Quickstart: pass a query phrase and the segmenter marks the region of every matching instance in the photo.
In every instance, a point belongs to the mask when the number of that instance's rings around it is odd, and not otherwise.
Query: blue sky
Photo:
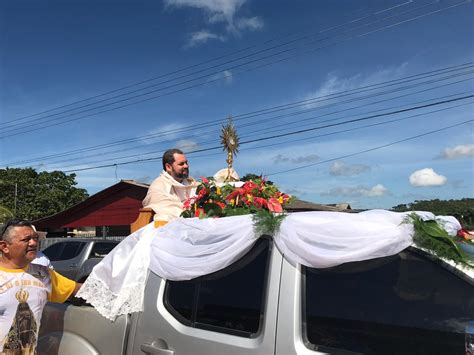
[[[0,167],[32,166],[40,170],[76,171],[78,184],[92,194],[125,178],[149,183],[162,169],[159,159],[166,148],[178,146],[188,152],[193,177],[208,176],[225,166],[225,154],[218,148],[220,126],[232,114],[242,143],[234,165],[239,174],[253,173],[266,175],[282,189],[305,200],[321,203],[349,203],[356,208],[385,208],[422,199],[455,199],[474,196],[473,85],[474,36],[472,1],[359,1],[153,0],[105,0],[19,1],[0,3]]]

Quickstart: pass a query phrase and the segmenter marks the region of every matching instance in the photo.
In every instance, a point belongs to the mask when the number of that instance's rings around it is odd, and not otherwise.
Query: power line
[[[9,133],[8,136],[12,136],[42,129],[89,117],[119,109],[147,101],[176,93],[224,79],[229,76],[228,75],[221,78],[215,79],[192,85],[179,89],[159,95],[140,100],[135,102],[129,103],[116,107],[97,112],[74,118],[71,118],[64,121],[29,129],[14,133]],[[460,3],[436,10],[416,17],[387,26],[358,35],[352,36],[348,38],[332,44],[333,45],[355,38],[363,36],[383,29],[388,28],[436,13],[467,3],[469,1],[465,1]],[[149,92],[129,98],[97,107],[92,109],[82,111],[73,114],[73,115],[111,105],[142,96],[150,94],[152,92]],[[252,68],[248,69],[242,72],[248,72],[273,64],[293,58],[297,55],[288,57]],[[305,55],[328,46],[313,49],[310,51],[306,51],[299,54],[298,55]],[[246,64],[268,58],[277,55],[273,54],[271,55],[245,63]],[[67,116],[46,121],[45,122],[53,121],[69,117]],[[290,50],[285,50],[276,54],[280,54]],[[18,128],[15,130],[20,130],[23,128]],[[243,65],[239,65],[235,67],[240,67]],[[6,138],[4,136],[0,138]],[[182,85],[182,83],[177,85]],[[229,68],[224,69],[228,70]]]
[[[449,79],[462,75],[470,74],[471,71],[460,73],[458,71],[472,68],[474,63],[471,62],[439,69],[378,83],[364,86],[358,88],[316,97],[271,107],[233,116],[234,121],[246,120],[251,118],[296,108],[300,106],[305,106],[344,97],[371,91],[433,77],[446,74],[455,73],[447,76],[426,81],[419,82],[411,86],[400,87],[392,90],[338,102],[324,106],[273,117],[259,121],[261,122],[292,116],[343,103],[351,102],[408,89],[423,85],[430,84]],[[154,138],[163,137],[169,134],[174,134],[203,129],[214,126],[217,123],[223,122],[223,119],[219,119],[191,125],[180,128],[133,138],[129,138],[85,148],[78,149],[20,161],[12,162],[5,164],[10,166],[28,162],[71,155],[91,151],[108,148],[115,146],[133,143]],[[424,92],[449,85],[455,84],[460,82],[454,82],[422,90],[418,92]],[[377,103],[393,99],[387,99],[376,102]],[[407,95],[412,95],[418,93],[416,92]]]
[[[68,107],[80,103],[111,94],[131,88],[153,81],[189,70],[207,64],[247,51],[252,48],[259,47],[259,45],[253,45],[221,56],[182,68],[163,74],[135,83],[131,84],[93,96],[67,104],[63,105],[44,111],[4,122],[2,124],[13,122],[51,112],[61,108]],[[329,28],[318,31],[316,34],[322,33],[336,29],[352,23],[358,22],[371,16],[377,14],[391,10],[412,3],[412,1],[407,2],[386,8],[385,8],[376,12]],[[264,49],[245,56],[213,66],[205,68],[204,70],[212,69],[232,62],[276,48],[299,41],[306,39],[315,35],[311,34],[291,40],[282,44]],[[263,44],[274,42],[286,37],[289,37],[305,31],[298,31],[298,32],[264,41]],[[64,111],[61,113],[68,112],[69,111]],[[145,89],[144,87],[139,90]]]
[[[472,94],[457,98],[451,99],[428,104],[413,107],[375,115],[373,115],[361,118],[349,120],[345,121],[312,128],[303,129],[287,133],[280,134],[241,142],[241,144],[251,143],[253,142],[271,139],[280,138],[286,136],[309,132],[310,131],[351,123],[358,122],[375,118],[380,117],[401,113],[407,112],[419,109],[424,108],[435,106],[442,104],[463,100],[474,97]]]
[[[294,142],[300,142],[306,140],[343,133],[354,131],[366,128],[407,120],[407,119],[419,117],[452,109],[468,105],[472,105],[474,103],[472,102],[464,104],[460,104],[453,106],[439,109],[427,112],[409,116],[362,126],[355,127],[348,129],[327,133],[313,136],[305,138],[299,138],[295,140],[287,140],[283,142],[265,145],[259,145],[250,149],[258,149],[264,147],[268,147],[278,145],[286,144]],[[118,159],[125,159],[140,156],[152,154],[162,154],[164,150],[155,151],[141,154],[137,154],[116,158],[118,157],[97,161],[88,162],[87,164],[91,164],[96,163],[107,161],[112,161]],[[212,142],[207,143],[203,144],[199,144],[200,146],[207,145],[216,144],[219,142]],[[80,164],[75,164],[61,167],[64,169],[73,166],[82,165]],[[187,152],[185,153],[191,156],[196,157],[193,151]],[[200,155],[197,157],[205,156],[209,156],[207,155]],[[244,148],[240,151],[248,150]],[[56,162],[52,164],[60,163],[61,162]]]
[[[292,172],[298,170],[307,168],[313,166],[319,165],[330,162],[347,158],[359,155],[391,146],[397,144],[429,135],[440,132],[446,130],[469,123],[474,122],[474,119],[469,120],[434,130],[423,133],[392,142],[353,153],[329,159],[319,162],[284,170],[272,173],[266,174],[266,176],[272,176],[285,173]]]
[[[424,103],[431,102],[434,100],[442,100],[468,94],[470,92],[464,92],[431,99],[409,104],[400,105],[388,108],[381,109],[357,114],[357,116],[364,115],[370,115],[376,112],[383,112],[389,110],[397,109],[401,107],[405,107],[408,105],[418,105]],[[95,161],[81,164],[89,164],[98,162],[111,161],[119,159],[125,159],[152,154],[163,153],[164,150],[161,149],[157,151],[147,152],[118,157],[115,157],[107,159],[101,158],[101,161]],[[252,136],[259,135],[262,130],[253,130],[252,133],[245,135],[240,135],[241,139]],[[339,117],[337,118],[320,121],[316,122],[320,124],[322,123],[335,121],[344,119],[344,117]],[[333,114],[343,112],[348,110],[342,110],[315,117],[311,117],[314,119],[319,118]],[[284,129],[271,129],[265,128],[265,133],[270,133],[272,132],[286,130]],[[54,164],[52,165],[59,164],[64,162],[68,162],[72,159],[67,159],[53,162],[48,165]],[[215,139],[214,141],[205,143],[199,142],[197,144],[201,146],[216,144]],[[90,155],[81,157],[80,160],[85,159],[91,157],[96,157],[96,154]],[[292,122],[279,126],[290,126],[295,129],[293,122]],[[124,149],[120,150],[111,152],[116,153],[125,151],[129,151],[131,149]],[[360,108],[372,104],[367,104],[365,105],[361,105],[354,108]],[[201,134],[198,133],[194,136],[198,136]],[[78,164],[76,164],[69,166],[74,166]],[[217,129],[216,132],[220,132]]]
[[[342,122],[330,124],[322,126],[305,129],[289,132],[282,134],[274,135],[240,142],[241,145],[262,141],[284,137],[292,135],[295,135],[312,131],[341,125],[345,124],[358,122],[375,118],[396,114],[439,105],[463,100],[474,97],[474,95],[467,95],[462,97],[437,102],[389,112],[376,115],[373,115],[361,118],[349,120]],[[161,159],[161,157],[156,157],[152,158],[140,159],[138,160],[97,166],[81,168],[81,169],[66,170],[63,172],[69,172],[90,170],[121,165],[126,165],[134,163],[157,160]],[[221,145],[209,148],[198,149],[186,153],[194,153],[208,151],[217,149],[221,149]]]

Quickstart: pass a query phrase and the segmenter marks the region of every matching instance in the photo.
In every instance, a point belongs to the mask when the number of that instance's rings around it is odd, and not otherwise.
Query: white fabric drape
[[[241,257],[252,247],[256,240],[253,230],[252,221],[248,216],[235,216],[225,218],[200,220],[196,218],[190,219],[180,219],[157,230],[151,246],[151,252],[149,269],[163,278],[170,280],[186,280],[221,270]]]
[[[408,213],[397,213],[384,210],[370,210],[360,213],[310,212],[305,212],[290,214],[283,222],[275,238],[275,243],[287,260],[294,264],[299,263],[306,266],[318,268],[325,268],[352,261],[360,261],[397,254],[411,244],[414,230],[412,223],[404,223]],[[436,219],[453,237],[461,226],[455,218],[450,216],[441,216],[435,217],[431,212],[415,212],[422,218],[426,220]]]
[[[155,229],[152,223],[126,238],[96,266],[77,295],[90,303],[104,316],[112,320],[119,315],[143,310],[143,296],[148,269],[167,280],[186,280],[214,272],[222,269],[236,261],[252,247],[256,240],[250,215],[213,219],[178,219],[161,228]],[[275,243],[286,259],[293,264],[300,263],[309,267],[324,268],[334,266],[347,262],[364,260],[396,254],[407,247],[412,243],[413,225],[404,223],[407,213],[398,213],[381,210],[373,210],[359,213],[315,212],[292,213],[284,219],[278,232],[274,237]],[[452,236],[461,227],[458,221],[452,217],[435,217]],[[424,219],[435,219],[434,215],[427,212],[416,212]]]

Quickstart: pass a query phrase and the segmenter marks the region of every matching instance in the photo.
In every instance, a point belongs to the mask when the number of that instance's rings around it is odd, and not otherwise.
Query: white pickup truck
[[[274,245],[271,238],[262,237],[248,253],[237,262],[220,271],[188,281],[166,281],[150,271],[146,286],[143,312],[121,316],[114,322],[105,319],[90,306],[47,304],[41,324],[38,354],[86,355],[91,354],[129,355],[136,354],[171,355],[194,354],[242,355],[345,354],[464,354],[473,348],[474,292],[474,279],[416,249],[410,248],[394,256],[347,264],[327,269],[312,269],[289,263]]]

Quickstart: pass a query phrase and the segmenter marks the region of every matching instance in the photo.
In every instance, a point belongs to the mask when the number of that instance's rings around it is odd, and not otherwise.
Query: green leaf
[[[415,213],[411,213],[406,220],[412,222],[414,227],[415,233],[413,237],[415,244],[423,248],[428,249],[435,253],[439,257],[443,257],[454,261],[458,263],[463,263],[467,264],[464,256],[457,244],[441,226],[434,220],[425,221]]]
[[[430,220],[426,221],[423,221],[423,223],[419,223],[424,232],[429,235],[433,237],[443,238],[448,237],[449,237],[448,233],[442,228],[439,225],[435,220]]]

